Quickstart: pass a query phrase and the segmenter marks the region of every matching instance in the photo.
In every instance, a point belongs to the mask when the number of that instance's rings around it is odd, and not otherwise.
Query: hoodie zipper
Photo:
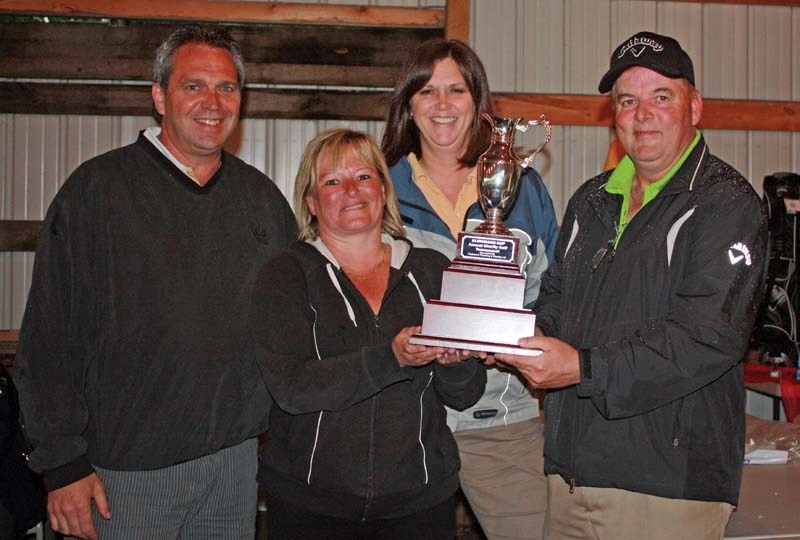
[[[375,496],[374,481],[375,444],[375,420],[377,405],[377,395],[371,398],[370,431],[370,436],[367,466],[367,490],[361,520],[363,522],[367,521],[370,508]]]

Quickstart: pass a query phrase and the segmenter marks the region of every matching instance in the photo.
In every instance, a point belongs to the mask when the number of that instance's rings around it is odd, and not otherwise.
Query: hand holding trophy
[[[502,221],[510,211],[519,192],[522,168],[527,166],[551,139],[551,125],[544,116],[524,123],[522,118],[503,118],[486,114],[484,118],[492,124],[492,141],[477,163],[479,201],[487,218],[473,231],[459,233],[456,257],[444,273],[440,300],[429,300],[425,305],[421,332],[410,339],[411,343],[451,348],[532,356],[540,354],[539,350],[519,348],[517,344],[520,338],[533,335],[535,324],[535,316],[532,311],[523,307],[525,284],[525,276],[520,270],[518,259],[519,239],[512,235]],[[534,126],[542,126],[545,130],[545,139],[526,159],[519,159],[513,148],[515,131],[525,131]]]

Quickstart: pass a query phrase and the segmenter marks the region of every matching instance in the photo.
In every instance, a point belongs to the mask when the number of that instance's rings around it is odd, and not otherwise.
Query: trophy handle
[[[545,129],[545,137],[542,143],[535,148],[532,153],[521,161],[520,165],[524,168],[528,167],[538,153],[550,142],[552,134],[551,123],[546,118],[543,113],[538,119],[528,121],[527,123],[516,126],[516,129],[524,133],[530,128],[539,125],[543,126]]]

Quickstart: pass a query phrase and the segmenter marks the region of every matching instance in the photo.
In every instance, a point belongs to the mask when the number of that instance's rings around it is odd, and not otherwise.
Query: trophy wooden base
[[[491,353],[502,353],[533,357],[542,354],[542,350],[538,349],[529,349],[513,346],[489,342],[469,340],[457,340],[449,338],[442,338],[421,334],[417,334],[409,340],[411,343],[429,346],[442,347],[463,350],[481,351]]]
[[[519,348],[518,342],[521,338],[533,335],[535,327],[535,315],[531,310],[523,308],[526,280],[517,263],[519,239],[510,235],[505,236],[462,231],[459,235],[457,256],[442,275],[441,300],[428,300],[424,307],[421,333],[410,337],[410,343],[487,352],[534,356],[541,354],[540,350]]]
[[[535,314],[529,309],[513,309],[457,303],[434,300],[429,300],[424,307],[422,332],[411,337],[409,341],[416,344],[499,353],[506,353],[530,356],[541,354],[541,350],[519,348],[517,344],[520,338],[533,335],[535,324]]]

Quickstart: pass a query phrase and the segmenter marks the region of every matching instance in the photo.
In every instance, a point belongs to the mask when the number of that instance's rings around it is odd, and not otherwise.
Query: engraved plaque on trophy
[[[455,258],[444,272],[440,299],[426,301],[421,332],[411,337],[411,343],[452,348],[508,353],[531,356],[539,355],[542,351],[520,348],[517,344],[519,339],[534,334],[535,314],[523,306],[526,280],[519,266],[519,239],[512,235],[502,221],[511,209],[519,192],[522,169],[527,166],[552,137],[550,124],[543,115],[539,119],[526,122],[521,118],[510,119],[487,115],[483,117],[492,124],[492,142],[477,162],[479,201],[487,218],[473,231],[459,233]],[[524,131],[538,124],[546,129],[544,141],[524,160],[518,157],[513,148],[515,130]]]

